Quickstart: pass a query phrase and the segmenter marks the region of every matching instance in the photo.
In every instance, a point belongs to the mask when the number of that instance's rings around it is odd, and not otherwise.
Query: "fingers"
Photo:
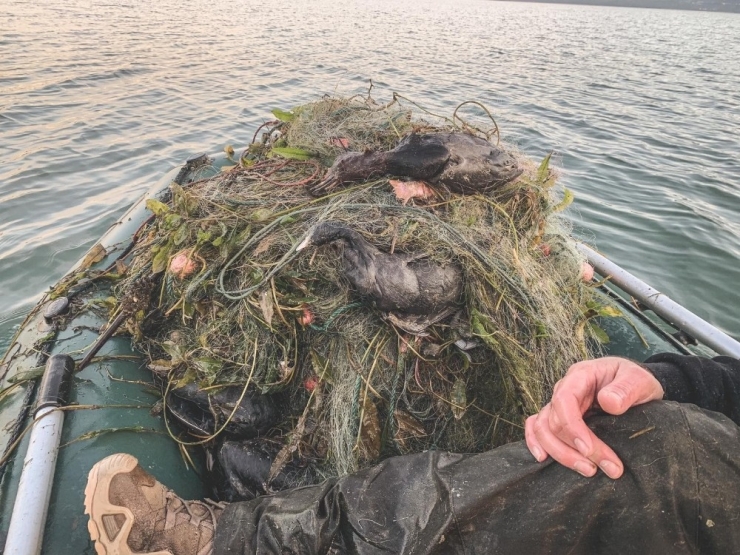
[[[525,421],[525,441],[527,446],[531,453],[538,462],[544,462],[547,458],[547,454],[537,440],[535,430],[534,431],[535,424],[538,418],[537,414],[528,417]]]
[[[590,365],[581,363],[572,366],[566,376],[557,383],[550,404],[551,409],[548,413],[548,419],[550,430],[562,441],[577,449],[586,457],[593,449],[595,437],[583,420],[583,414],[593,406],[598,388],[598,374],[594,371],[598,366],[594,364]]]
[[[528,447],[537,460],[541,462],[548,454],[562,464],[587,476],[593,476],[598,465],[610,478],[617,478],[623,474],[623,465],[617,455],[589,429],[583,419],[583,414],[597,403],[609,414],[622,414],[631,406],[664,397],[662,387],[652,374],[634,362],[616,357],[607,357],[574,364],[563,379],[556,384],[551,402],[540,413],[529,418],[525,424],[525,436]]]
[[[663,392],[661,385],[649,371],[629,360],[613,357],[581,362],[572,366],[564,378],[556,384],[551,401],[552,409],[551,426],[563,440],[575,446],[574,439],[579,438],[584,441],[589,432],[582,418],[583,414],[596,402],[605,412],[616,415],[624,413],[631,406],[662,398]],[[586,441],[586,447],[591,447]]]
[[[608,476],[613,479],[619,478],[623,472],[623,465],[615,453],[586,427],[588,432],[586,442],[580,440],[576,442],[579,448],[565,442],[556,434],[551,426],[552,412],[551,405],[546,405],[539,414],[529,417],[525,422],[525,440],[530,451],[538,462],[542,462],[546,459],[548,454],[559,463],[587,477],[593,476],[596,472],[597,466]]]
[[[664,392],[662,386],[652,374],[640,366],[630,361],[624,361],[620,366],[613,380],[602,388],[598,393],[597,399],[599,404],[604,411],[615,415],[620,415],[633,406],[653,400],[659,400],[663,398]]]
[[[623,474],[623,465],[618,456],[588,428],[582,416],[587,408],[582,408],[584,404],[590,405],[593,398],[593,391],[589,392],[587,396],[579,395],[582,389],[578,386],[570,387],[565,382],[557,394],[553,396],[548,413],[548,427],[550,432],[560,440],[563,444],[576,449],[578,453],[599,467],[611,478],[615,479]]]
[[[593,476],[596,472],[596,465],[571,446],[567,444],[557,437],[550,428],[549,421],[551,407],[547,404],[539,413],[528,418],[525,423],[525,437],[528,448],[540,463],[546,458],[545,453],[561,464],[587,477]]]

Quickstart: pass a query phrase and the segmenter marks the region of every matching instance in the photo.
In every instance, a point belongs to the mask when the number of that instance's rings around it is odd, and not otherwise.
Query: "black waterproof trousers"
[[[474,456],[432,452],[389,459],[372,468],[342,478],[228,506],[217,525],[214,555],[293,554],[488,554],[674,554],[695,553],[718,554],[740,553],[740,428],[725,416],[685,404],[658,402],[633,408],[622,417],[600,415],[589,418],[589,425],[625,461],[625,474],[615,482],[601,473],[588,479],[551,461],[536,463],[522,441]]]

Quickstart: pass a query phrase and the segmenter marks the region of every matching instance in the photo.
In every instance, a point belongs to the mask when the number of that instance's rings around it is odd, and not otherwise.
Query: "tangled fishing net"
[[[559,213],[572,199],[567,193],[556,194],[556,177],[547,158],[539,165],[518,154],[522,176],[486,194],[464,195],[436,192],[432,197],[405,192],[391,176],[353,184],[318,199],[311,196],[304,186],[320,179],[335,157],[345,151],[389,150],[410,132],[458,131],[498,139],[498,128],[474,127],[456,115],[449,119],[413,110],[397,98],[381,107],[368,98],[325,98],[287,112],[274,111],[278,119],[263,126],[233,167],[212,177],[184,185],[172,184],[168,201],[148,203],[155,216],[140,234],[132,262],[116,293],[121,305],[130,315],[126,324],[138,348],[148,355],[150,366],[168,392],[192,383],[207,393],[228,385],[275,398],[281,417],[262,437],[281,446],[271,477],[290,459],[314,466],[321,476],[345,474],[391,455],[437,449],[465,452],[482,451],[522,437],[522,418],[539,410],[568,365],[589,355],[584,310],[592,291],[581,278],[581,261]],[[321,221],[338,222],[358,232],[384,253],[417,253],[439,264],[460,267],[464,282],[458,311],[415,335],[405,332],[366,298],[359,297],[345,277],[336,244],[295,251],[311,228]]]

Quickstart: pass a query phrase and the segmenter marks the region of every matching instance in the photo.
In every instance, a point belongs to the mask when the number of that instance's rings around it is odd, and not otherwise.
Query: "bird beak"
[[[523,172],[523,168],[519,168],[518,165],[514,165],[510,171],[506,182],[510,182],[519,177]]]
[[[311,240],[313,233],[311,230],[303,240],[296,248],[296,252],[298,252],[306,248],[311,244]]]

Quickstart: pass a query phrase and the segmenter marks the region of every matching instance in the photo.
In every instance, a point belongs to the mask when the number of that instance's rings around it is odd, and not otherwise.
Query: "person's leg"
[[[649,553],[735,553],[740,543],[740,429],[726,417],[687,405],[655,403],[633,408],[624,417],[596,416],[588,422],[625,462],[625,475],[615,482],[602,474],[587,479],[557,464],[535,462],[522,442],[481,454],[467,456],[433,452],[390,459],[370,469],[319,485],[297,489],[227,507],[220,519],[214,542],[214,555],[277,553],[437,554],[456,553],[546,554]]]

